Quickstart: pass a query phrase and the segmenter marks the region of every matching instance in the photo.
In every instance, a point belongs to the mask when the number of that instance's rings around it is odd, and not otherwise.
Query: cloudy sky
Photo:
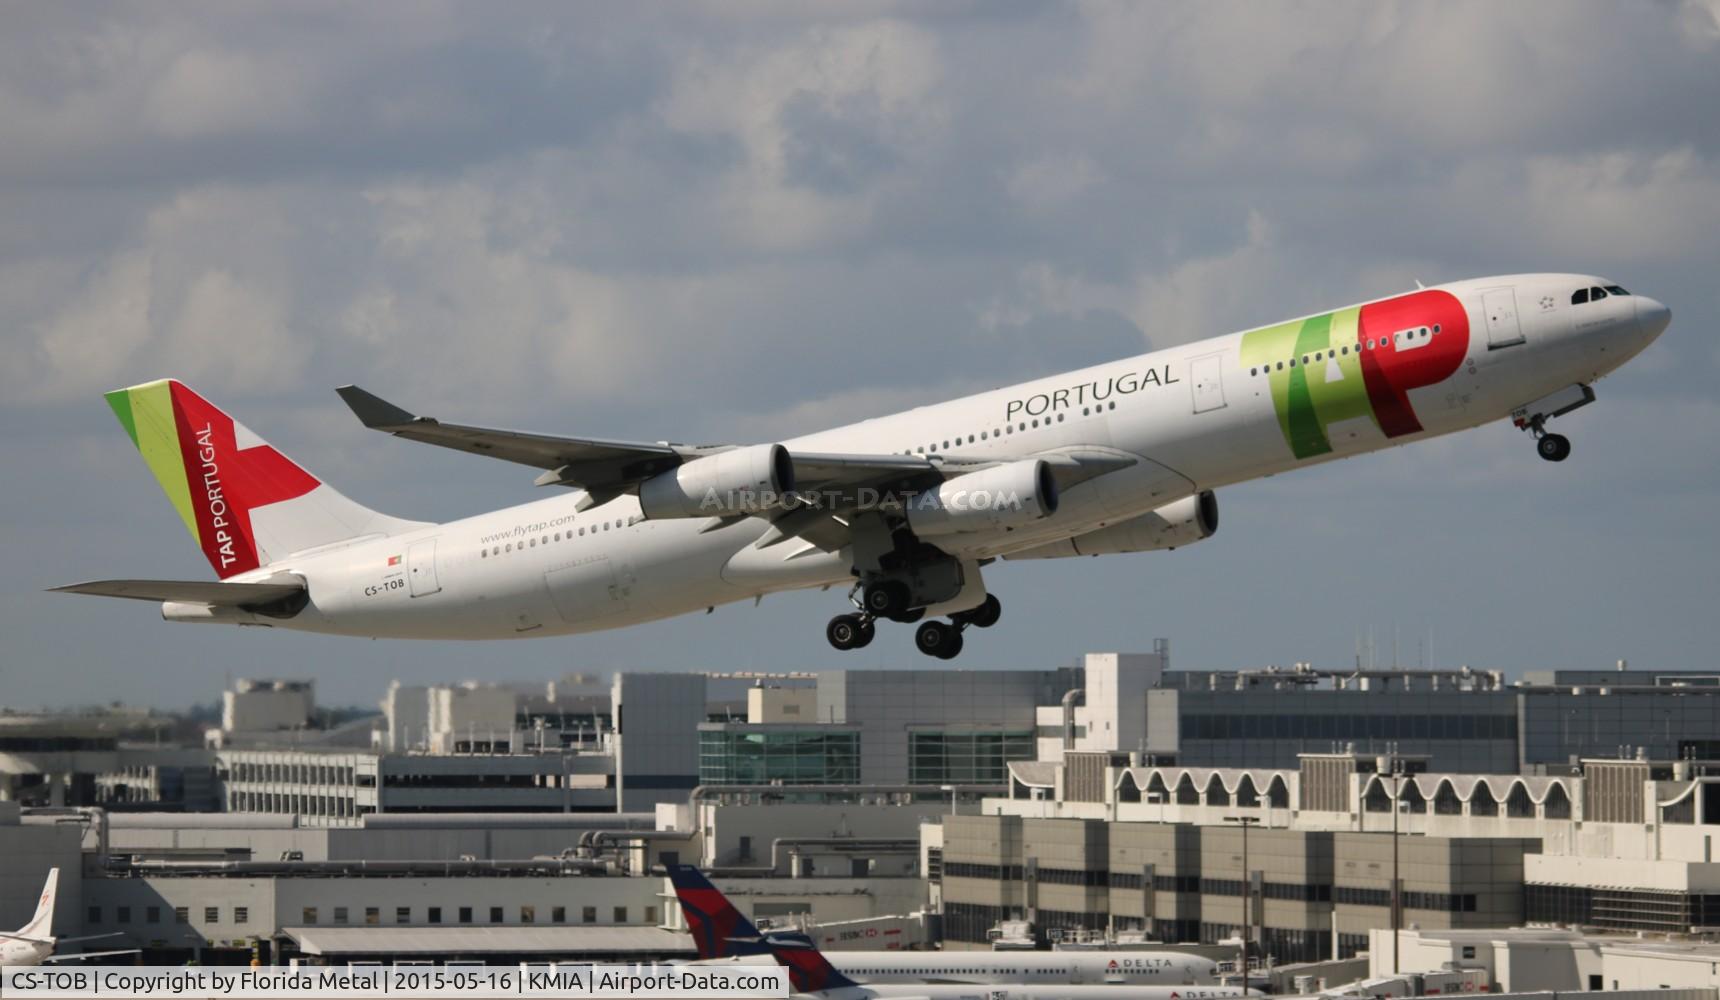
[[[640,439],[760,441],[1440,281],[1523,269],[1598,272],[1669,303],[1674,327],[1636,363],[1599,385],[1600,403],[1559,422],[1576,447],[1563,466],[1538,461],[1526,436],[1504,424],[1224,492],[1221,533],[1177,553],[1008,566],[988,578],[1008,610],[1000,628],[971,635],[962,666],[1047,666],[1168,636],[1180,667],[1354,663],[1357,635],[1373,629],[1381,659],[1483,667],[1720,667],[1720,402],[1720,0],[1583,4],[682,4],[14,5],[0,39],[0,484],[0,704],[19,706],[126,699],[164,705],[213,698],[227,675],[316,676],[325,701],[373,701],[389,679],[536,678],[613,667],[771,670],[922,665],[904,628],[843,657],[821,637],[838,594],[793,595],[614,634],[491,644],[373,642],[162,624],[152,606],[41,593],[54,584],[113,575],[205,579],[210,572],[100,398],[100,392],[168,374],[183,378],[358,501],[408,517],[440,520],[536,498],[529,471],[363,432],[330,390],[349,380],[437,416],[551,431]]]

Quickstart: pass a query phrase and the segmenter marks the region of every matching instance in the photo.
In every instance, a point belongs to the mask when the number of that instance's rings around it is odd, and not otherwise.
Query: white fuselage
[[[1215,982],[1218,976],[1217,962],[1199,956],[1175,952],[1120,951],[1023,951],[908,951],[829,952],[825,957],[833,967],[862,985],[913,983],[1047,985],[1098,984],[1144,986],[1190,986]],[[752,956],[713,960],[725,964],[762,964],[766,959]]]
[[[967,562],[1004,556],[1067,540],[1148,512],[1195,493],[1496,421],[1556,389],[1597,380],[1646,347],[1665,325],[1663,306],[1630,294],[1576,306],[1572,290],[1606,281],[1579,275],[1535,274],[1462,281],[1258,330],[1226,335],[781,441],[790,451],[880,455],[913,453],[989,462],[1066,453],[1124,457],[1135,464],[1068,489],[1054,513],[1023,528],[939,536],[938,548]],[[852,583],[852,553],[826,551],[800,539],[756,548],[770,526],[764,519],[643,519],[632,495],[579,512],[579,493],[568,493],[391,537],[357,541],[290,557],[234,580],[259,580],[285,573],[301,575],[309,584],[310,605],[295,617],[279,621],[229,611],[226,620],[334,634],[379,637],[483,639],[581,633],[664,618],[778,591]],[[1454,312],[1437,334],[1427,320],[1396,353],[1398,359],[1458,347],[1460,360],[1447,376],[1403,391],[1417,429],[1407,433],[1379,410],[1356,412],[1373,394],[1344,396],[1340,380],[1359,377],[1361,358],[1320,340],[1325,359],[1300,363],[1303,331],[1355,329],[1359,309],[1390,310],[1395,302],[1440,292],[1467,324],[1467,345],[1454,345]],[[1311,409],[1279,359],[1259,357],[1262,345],[1282,342],[1305,379],[1319,382]],[[1296,414],[1317,421],[1318,447],[1309,447]],[[1638,322],[1638,303],[1660,310],[1659,322]]]
[[[0,939],[0,968],[19,967],[31,967],[41,965],[53,955],[55,946],[53,940],[31,941],[12,939]]]
[[[1072,985],[1049,982],[1033,983],[1001,983],[968,985],[902,982],[895,984],[861,985],[795,995],[827,1000],[1006,1000],[1229,1000],[1259,993],[1235,987],[1100,985]]]

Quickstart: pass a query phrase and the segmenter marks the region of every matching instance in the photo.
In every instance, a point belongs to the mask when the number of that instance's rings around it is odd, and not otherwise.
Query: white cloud
[[[1704,253],[1720,228],[1720,168],[1688,146],[1658,153],[1626,150],[1531,158],[1527,164],[1527,197],[1533,229],[1548,246],[1604,246],[1608,255],[1629,261],[1651,261]]]
[[[6,366],[15,380],[9,392],[13,397],[40,400],[97,392],[114,388],[133,357],[150,343],[153,298],[152,265],[147,252],[131,251],[115,256],[83,286],[76,298],[41,328],[31,362]]]
[[[700,45],[684,55],[659,113],[663,122],[680,132],[731,137],[742,151],[742,161],[724,175],[714,195],[733,235],[755,249],[784,250],[851,238],[864,229],[871,216],[880,166],[869,161],[883,151],[896,158],[919,159],[913,146],[934,141],[942,117],[934,91],[942,73],[938,45],[929,33],[899,21],[881,21],[810,29],[785,43],[744,45],[718,51]],[[815,131],[810,137],[796,134],[807,127]]]
[[[163,134],[175,137],[203,136],[301,128],[307,121],[320,81],[313,73],[315,64],[301,57],[262,58],[253,53],[215,49],[191,49],[173,58],[149,92],[145,103],[150,121]]]

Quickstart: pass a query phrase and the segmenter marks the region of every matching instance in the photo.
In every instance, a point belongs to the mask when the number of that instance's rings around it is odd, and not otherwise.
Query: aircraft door
[[[1199,413],[1226,407],[1222,382],[1223,354],[1215,353],[1192,359],[1190,363],[1190,378],[1193,400],[1193,413]]]
[[[410,596],[414,598],[438,593],[441,589],[438,578],[435,555],[436,539],[432,538],[411,543],[408,548],[407,559]]]
[[[1504,287],[1485,290],[1482,295],[1482,302],[1488,333],[1488,349],[1492,350],[1522,344],[1525,340],[1522,330],[1515,300],[1514,287]]]
[[[575,564],[549,571],[545,575],[545,582],[558,613],[569,624],[583,624],[619,614],[627,610],[634,579],[630,565],[623,564],[619,569],[607,556],[595,556]]]

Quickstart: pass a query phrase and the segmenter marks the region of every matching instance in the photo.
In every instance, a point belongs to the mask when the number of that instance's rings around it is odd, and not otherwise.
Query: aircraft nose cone
[[[1670,311],[1667,306],[1655,299],[1638,296],[1636,306],[1636,319],[1639,330],[1650,339],[1657,337],[1666,329],[1670,322]]]

